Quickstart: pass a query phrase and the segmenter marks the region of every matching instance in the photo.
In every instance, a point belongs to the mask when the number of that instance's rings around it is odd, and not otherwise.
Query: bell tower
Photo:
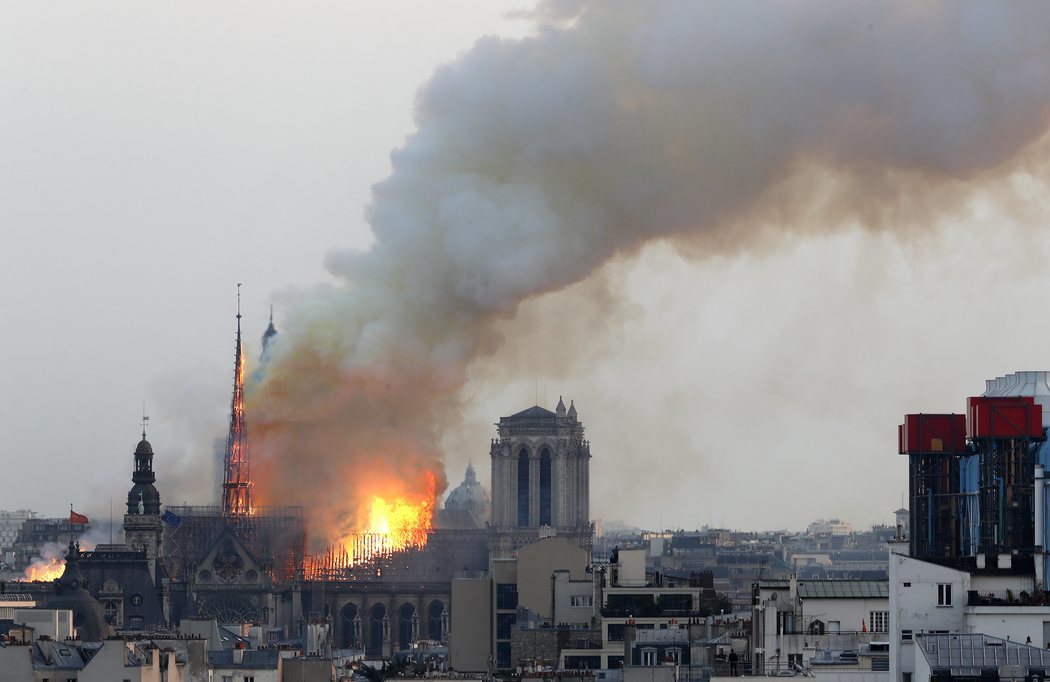
[[[594,540],[589,515],[589,471],[590,449],[573,403],[568,410],[560,398],[555,413],[537,405],[502,419],[497,424],[498,437],[492,440],[490,452],[492,477],[492,537],[489,544],[494,557],[506,556],[522,545],[553,535],[563,536],[589,551]]]
[[[127,510],[124,520],[125,542],[132,549],[145,551],[150,564],[151,575],[155,576],[158,556],[161,544],[162,524],[160,516],[160,496],[154,484],[156,477],[152,467],[153,449],[146,437],[145,428],[143,428],[142,438],[134,451],[133,486],[128,495]]]

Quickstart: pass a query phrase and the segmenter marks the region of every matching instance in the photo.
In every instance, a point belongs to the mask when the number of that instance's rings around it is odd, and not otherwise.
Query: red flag
[[[862,632],[867,634],[868,630],[868,629],[866,621],[862,618]]]
[[[70,516],[69,520],[71,524],[78,524],[87,525],[89,522],[89,518],[81,514],[77,513],[71,509],[70,512]]]

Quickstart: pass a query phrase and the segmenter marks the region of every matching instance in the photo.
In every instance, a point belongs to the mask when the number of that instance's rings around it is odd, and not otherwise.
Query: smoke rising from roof
[[[521,302],[587,279],[599,266],[655,240],[669,240],[699,256],[750,249],[772,230],[802,232],[815,226],[854,223],[880,229],[931,221],[958,209],[978,184],[1005,177],[1027,162],[1045,136],[1050,110],[1050,45],[1045,36],[1050,7],[1037,3],[985,4],[957,2],[881,4],[582,2],[540,6],[535,36],[517,41],[486,39],[436,73],[417,98],[417,130],[393,156],[393,174],[375,186],[368,218],[376,239],[369,252],[334,251],[326,264],[340,284],[300,292],[248,404],[258,497],[262,503],[303,504],[330,539],[359,522],[369,492],[382,485],[412,496],[427,490],[426,472],[442,472],[439,438],[458,419],[461,389],[472,360],[497,353],[502,342],[494,324],[514,316]]]

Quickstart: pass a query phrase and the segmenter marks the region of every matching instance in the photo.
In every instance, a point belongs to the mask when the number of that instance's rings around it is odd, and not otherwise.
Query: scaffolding
[[[1033,472],[1032,443],[1027,439],[974,439],[974,447],[980,454],[980,472],[979,499],[980,525],[978,547],[978,553],[1020,552],[1029,554],[1033,549],[1034,539]]]
[[[200,563],[227,530],[246,547],[277,584],[285,584],[301,579],[305,561],[306,537],[302,507],[254,507],[250,515],[228,516],[220,506],[170,506],[166,508],[179,520],[178,525],[167,525],[164,532],[163,557],[168,572],[173,580],[189,581]]]
[[[400,555],[416,550],[423,549],[427,544],[425,539],[420,543],[397,547],[389,534],[362,532],[351,535],[338,545],[329,546],[319,553],[306,557],[305,579],[323,581],[342,581],[381,576],[385,566]]]

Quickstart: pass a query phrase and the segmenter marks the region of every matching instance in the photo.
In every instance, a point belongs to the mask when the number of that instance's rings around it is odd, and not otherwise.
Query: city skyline
[[[494,33],[508,40],[533,33],[529,20],[505,14],[528,3],[499,5],[273,8],[184,6],[168,16],[124,11],[108,19],[89,10],[67,23],[58,7],[21,6],[2,30],[0,54],[20,68],[0,77],[0,91],[15,104],[0,143],[11,152],[4,166],[2,288],[6,295],[0,463],[20,473],[19,486],[5,488],[5,507],[102,512],[125,494],[144,400],[162,503],[196,502],[219,492],[215,440],[224,438],[230,398],[236,282],[244,282],[244,329],[250,357],[255,358],[272,303],[281,335],[316,285],[335,281],[324,269],[348,249],[367,250],[374,241],[365,214],[370,187],[390,175],[390,150],[406,146],[419,89],[440,64],[468,62],[473,40]],[[467,364],[460,421],[454,414],[440,443],[450,488],[471,461],[488,487],[487,451],[494,421],[532,405],[575,400],[592,448],[592,515],[647,527],[694,528],[723,518],[728,527],[756,530],[774,516],[790,529],[835,515],[862,527],[889,522],[907,485],[907,463],[896,452],[896,426],[909,411],[963,412],[965,396],[981,394],[985,379],[1016,371],[1050,367],[1038,304],[1050,285],[1045,121],[990,161],[961,169],[982,151],[962,145],[934,149],[937,203],[870,219],[876,208],[854,214],[823,206],[757,212],[741,220],[759,236],[739,245],[691,238],[627,244],[594,272],[557,290],[527,296],[494,321],[484,349]],[[848,180],[844,161],[811,170],[828,176],[813,185],[830,193]],[[1047,73],[1044,50],[1023,85],[1039,89]],[[712,153],[745,156],[747,149],[715,145]],[[937,112],[937,97],[917,104],[922,112]],[[725,20],[760,20],[744,11]],[[874,30],[894,30],[894,16]]]

